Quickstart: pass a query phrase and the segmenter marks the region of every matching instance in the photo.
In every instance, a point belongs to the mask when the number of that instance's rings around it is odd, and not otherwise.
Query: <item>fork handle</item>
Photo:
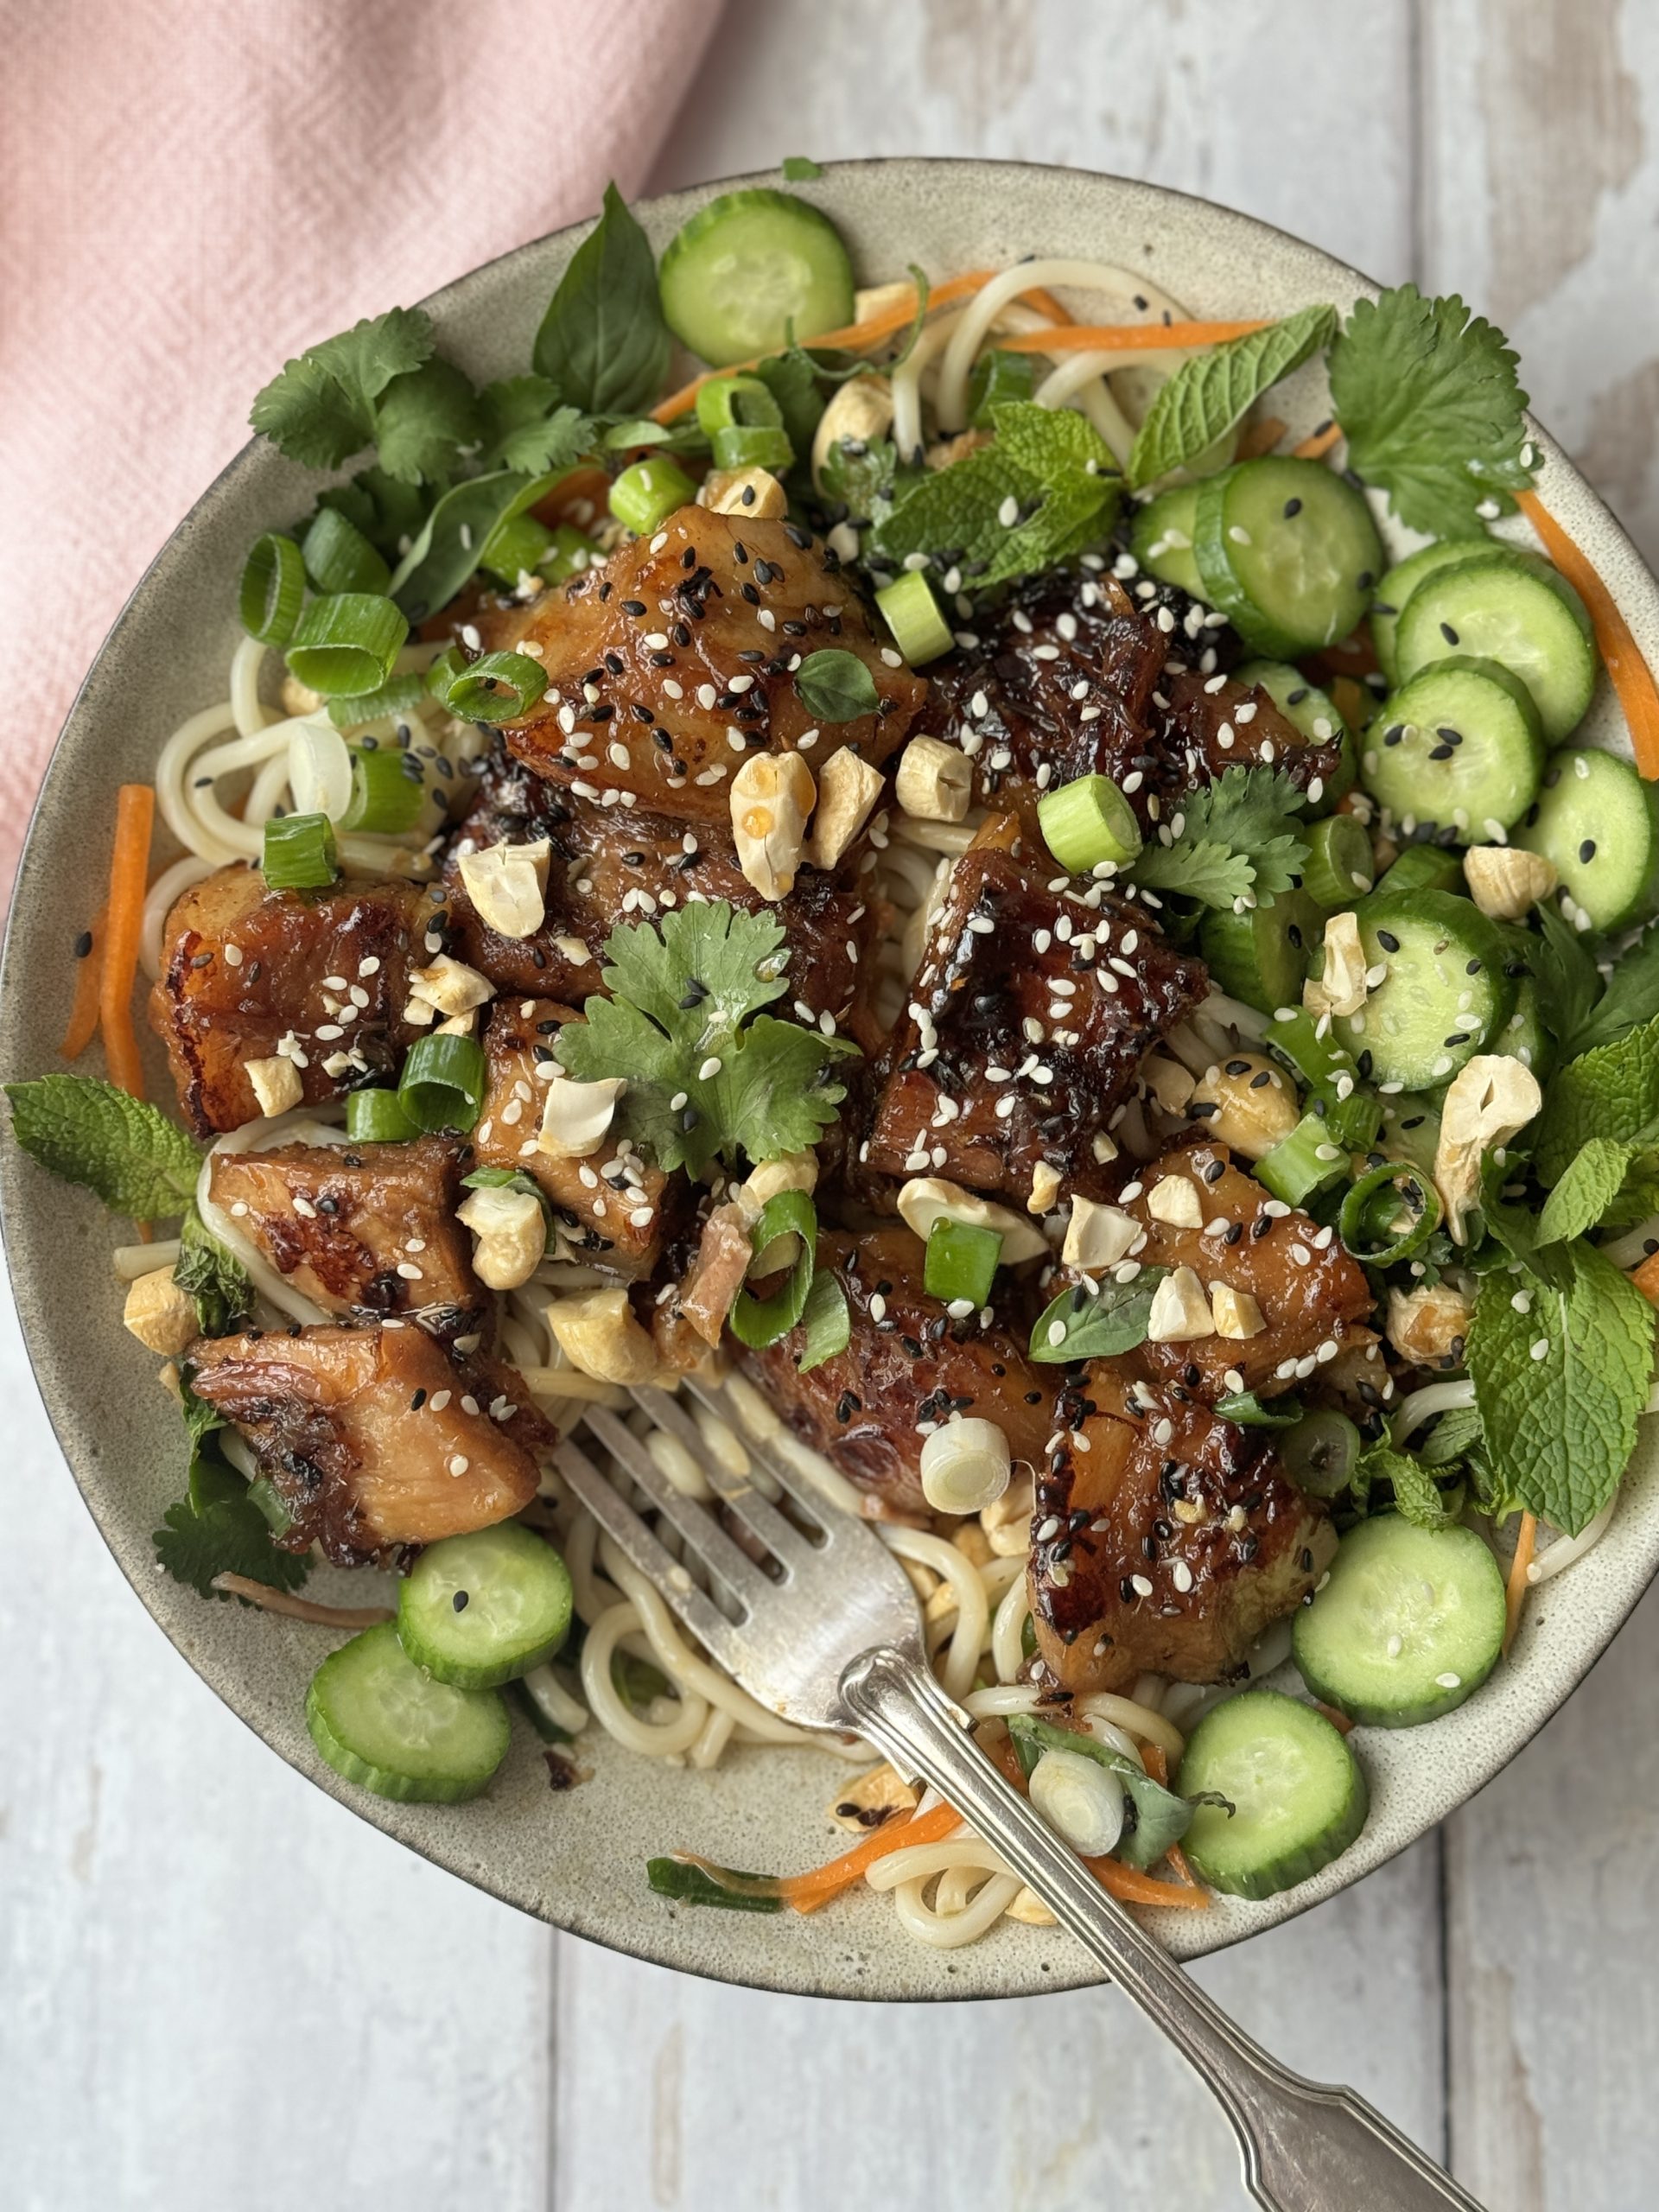
[[[1275,2212],[1482,2212],[1475,2200],[1353,2090],[1306,2081],[1287,2069],[1246,2035],[1103,1888],[972,1741],[962,1714],[921,1663],[894,1647],[876,1647],[856,1658],[841,1676],[841,1697],[851,1723],[908,1777],[918,1776],[944,1796],[1086,1946],[1121,1987],[1165,2033],[1217,2096],[1238,2137],[1247,2186],[1258,2203]]]

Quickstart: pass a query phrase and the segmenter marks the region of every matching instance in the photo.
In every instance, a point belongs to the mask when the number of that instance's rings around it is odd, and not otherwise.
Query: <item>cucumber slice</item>
[[[1245,462],[1198,486],[1194,548],[1206,598],[1228,616],[1246,644],[1260,653],[1287,660],[1328,646],[1351,633],[1363,614],[1384,557],[1375,524],[1363,495],[1320,462],[1267,456]]]
[[[1308,858],[1303,874],[1304,890],[1318,906],[1331,912],[1345,909],[1375,887],[1371,842],[1364,827],[1351,814],[1338,812],[1312,824],[1308,835]]]
[[[1439,1146],[1440,1116],[1438,1103],[1433,1096],[1406,1092],[1385,1099],[1382,1125],[1378,1143],[1386,1158],[1407,1161],[1431,1177]]]
[[[1558,1047],[1543,1019],[1541,999],[1536,982],[1529,976],[1517,981],[1514,1011],[1509,1021],[1496,1033],[1491,1046],[1494,1052],[1519,1058],[1536,1076],[1541,1084],[1547,1083],[1556,1068]]]
[[[1251,1898],[1267,1897],[1310,1878],[1344,1851],[1361,1832],[1370,1806],[1363,1773],[1339,1730],[1311,1706],[1270,1689],[1252,1689],[1224,1700],[1203,1717],[1186,1745],[1175,1783],[1183,1796],[1213,1791],[1233,1808],[1205,1803],[1196,1808],[1182,1847],[1196,1873],[1215,1889]]]
[[[1513,842],[1553,861],[1566,893],[1599,931],[1620,928],[1652,912],[1659,889],[1659,791],[1642,779],[1630,762],[1599,750],[1573,748],[1556,754],[1548,762],[1536,805]]]
[[[1439,1087],[1487,1046],[1514,1010],[1514,980],[1505,973],[1505,947],[1499,930],[1470,901],[1440,891],[1375,893],[1355,907],[1369,972],[1385,971],[1357,1014],[1332,1017],[1332,1032],[1370,1080],[1413,1090]]]
[[[1505,1585],[1497,1560],[1478,1533],[1462,1526],[1425,1530],[1391,1513],[1361,1523],[1344,1536],[1328,1580],[1311,1603],[1298,1611],[1293,1632],[1293,1656],[1313,1694],[1363,1724],[1393,1727],[1417,1725],[1455,1709],[1488,1677],[1499,1657],[1505,1625]]]
[[[1262,1012],[1272,1014],[1281,1007],[1300,1002],[1303,983],[1322,943],[1323,914],[1304,893],[1292,890],[1241,915],[1225,910],[1207,912],[1200,931],[1198,950],[1223,991]]]
[[[433,1680],[404,1652],[394,1624],[387,1622],[362,1632],[323,1661],[310,1682],[305,1704],[308,1726],[319,1755],[342,1777],[380,1796],[404,1802],[459,1802],[476,1796],[485,1788],[507,1751],[510,1729],[506,1707],[495,1691],[458,1688]]]
[[[1427,841],[1408,846],[1379,880],[1376,887],[1379,893],[1428,888],[1468,895],[1459,851]]]
[[[1361,761],[1365,788],[1409,829],[1425,821],[1457,829],[1468,843],[1501,839],[1532,804],[1539,788],[1545,757],[1538,713],[1522,680],[1496,662],[1454,655],[1425,668],[1384,702],[1366,734]]]
[[[665,248],[659,269],[662,311],[671,330],[690,351],[715,367],[775,352],[793,338],[802,342],[854,321],[854,274],[845,246],[833,223],[814,206],[793,195],[762,187],[724,194],[690,218]]]
[[[522,1675],[557,1652],[568,1635],[572,1604],[570,1577],[559,1554],[540,1536],[518,1523],[505,1523],[439,1541],[424,1550],[398,1588],[397,1629],[405,1652],[439,1681],[473,1690],[489,1688]]]
[[[1398,679],[1403,684],[1430,664],[1455,655],[1496,661],[1523,683],[1535,702],[1546,741],[1557,744],[1582,720],[1593,692],[1599,664],[1596,649],[1567,594],[1571,588],[1551,570],[1548,577],[1513,556],[1484,553],[1436,569],[1415,588],[1399,618],[1395,643]]]
[[[1382,577],[1370,611],[1370,626],[1376,658],[1391,687],[1400,681],[1396,646],[1398,619],[1415,588],[1436,569],[1480,558],[1503,560],[1518,564],[1555,589],[1582,628],[1586,639],[1593,640],[1593,626],[1579,594],[1541,553],[1490,538],[1438,540],[1408,556]]]
[[[1244,687],[1259,686],[1310,742],[1323,744],[1339,738],[1343,747],[1337,772],[1326,779],[1316,800],[1310,791],[1310,812],[1327,812],[1352,786],[1357,776],[1357,748],[1354,735],[1329,694],[1309,680],[1290,662],[1254,658],[1234,671],[1234,680]]]
[[[1183,483],[1162,493],[1139,510],[1129,534],[1129,550],[1142,569],[1158,580],[1176,587],[1195,599],[1205,595],[1193,549],[1196,511],[1199,488],[1197,483]]]

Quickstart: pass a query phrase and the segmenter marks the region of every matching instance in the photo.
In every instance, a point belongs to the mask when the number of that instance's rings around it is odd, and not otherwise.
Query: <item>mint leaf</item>
[[[1353,1486],[1357,1495],[1369,1498],[1379,1481],[1386,1481],[1391,1487],[1395,1506],[1403,1518],[1421,1528],[1439,1529],[1456,1519],[1455,1503],[1442,1494],[1429,1467],[1416,1457],[1379,1445],[1364,1452],[1358,1464]]]
[[[1079,1284],[1059,1294],[1040,1314],[1030,1335],[1029,1357],[1039,1363],[1069,1363],[1076,1360],[1115,1357],[1135,1349],[1146,1341],[1154,1294],[1168,1269],[1145,1266],[1128,1283],[1104,1282],[1092,1296],[1086,1285]]]
[[[374,435],[381,468],[394,480],[411,484],[442,482],[455,474],[464,450],[475,442],[479,433],[478,405],[470,379],[451,362],[434,356],[411,374],[398,378],[387,389],[374,414]]]
[[[850,1338],[850,1317],[844,1293],[832,1272],[820,1267],[813,1276],[802,1317],[803,1348],[798,1364],[798,1372],[806,1373],[847,1350]]]
[[[505,468],[532,475],[570,467],[594,445],[598,429],[592,417],[575,406],[561,403],[556,388],[548,378],[528,374],[493,383],[479,395],[478,413],[481,444],[478,463],[486,473]]]
[[[1465,1352],[1493,1477],[1501,1487],[1558,1529],[1576,1535],[1606,1503],[1627,1466],[1647,1402],[1653,1365],[1655,1311],[1634,1284],[1595,1249],[1580,1241],[1536,1254],[1525,1276],[1499,1268],[1481,1277]],[[1516,1312],[1513,1298],[1524,1287],[1526,1311]]]
[[[290,459],[311,467],[333,467],[372,441],[375,432],[375,404],[394,378],[418,369],[432,354],[434,340],[430,321],[421,309],[393,308],[379,317],[361,321],[349,331],[311,347],[288,363],[257,395],[249,417],[252,429],[267,435]]]
[[[845,650],[830,648],[816,652],[805,658],[793,677],[796,690],[810,714],[820,722],[840,724],[876,713],[880,703],[871,671],[859,657]]]
[[[1623,1187],[1631,1156],[1630,1147],[1604,1136],[1589,1139],[1563,1172],[1548,1197],[1539,1221],[1538,1243],[1548,1245],[1576,1238],[1600,1222]]]
[[[1266,328],[1225,342],[1186,360],[1160,388],[1137,435],[1127,468],[1129,484],[1137,489],[1198,460],[1207,449],[1236,428],[1261,395],[1331,344],[1338,327],[1337,310],[1329,305],[1312,306]]]
[[[1659,922],[1649,925],[1637,943],[1619,955],[1599,1000],[1585,1010],[1579,1022],[1556,1031],[1565,1038],[1565,1050],[1570,1058],[1617,1041],[1630,1029],[1659,1017]],[[1573,932],[1581,951],[1583,942]],[[1587,952],[1583,957],[1594,970]],[[1571,926],[1560,921],[1563,931]]]
[[[181,1215],[191,1205],[200,1165],[197,1148],[185,1133],[154,1107],[105,1082],[77,1075],[56,1074],[5,1086],[16,1139],[33,1157],[54,1175],[92,1190],[109,1209],[143,1223]]]
[[[203,1335],[215,1337],[232,1333],[253,1310],[253,1286],[243,1264],[204,1225],[193,1201],[183,1218],[181,1234],[181,1254],[173,1271],[175,1281],[194,1302],[199,1329]]]
[[[1528,941],[1527,957],[1538,990],[1541,1013],[1550,1033],[1559,1039],[1572,1039],[1592,1020],[1592,1012],[1603,993],[1602,978],[1581,934],[1565,919],[1557,906],[1546,902],[1538,908],[1541,936]],[[1573,1043],[1566,1057],[1610,1039],[1599,1037],[1584,1045]]]
[[[613,183],[607,186],[601,219],[574,255],[543,316],[534,343],[533,368],[554,385],[560,398],[592,414],[629,416],[646,410],[657,397],[670,359],[671,338],[661,308],[655,260],[645,233]]]
[[[1361,478],[1386,490],[1395,513],[1410,527],[1440,537],[1481,536],[1485,519],[1477,510],[1490,500],[1506,512],[1514,506],[1510,493],[1531,484],[1534,472],[1523,463],[1526,396],[1516,381],[1517,358],[1499,331],[1454,296],[1426,300],[1409,283],[1356,305],[1331,352],[1330,380],[1334,412],[1347,440],[1350,463]]]
[[[1642,1027],[1568,1063],[1550,1083],[1535,1136],[1534,1161],[1539,1178],[1547,1186],[1557,1182],[1585,1144],[1599,1136],[1631,1146],[1659,1135],[1659,1016]]]
[[[823,166],[807,157],[791,156],[785,157],[781,165],[782,174],[786,181],[805,181],[820,178],[824,174]]]
[[[1041,1756],[1053,1750],[1088,1758],[1116,1775],[1124,1787],[1127,1815],[1124,1831],[1113,1853],[1127,1865],[1144,1870],[1156,1864],[1185,1832],[1196,1802],[1179,1796],[1146,1772],[1140,1761],[1081,1731],[1061,1727],[1031,1714],[1014,1714],[1007,1724],[1022,1768],[1028,1779]]]

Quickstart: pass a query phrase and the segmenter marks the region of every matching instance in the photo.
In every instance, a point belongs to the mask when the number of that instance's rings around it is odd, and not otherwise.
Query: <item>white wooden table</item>
[[[20,2212],[395,2203],[400,2212],[835,2207],[853,2201],[1071,2209],[1176,2201],[1192,2212],[1232,2212],[1244,2204],[1227,2131],[1202,2094],[1110,1992],[985,2005],[908,2009],[810,2005],[690,1982],[552,1936],[405,1854],[305,1785],[242,1729],[156,1634],[96,1541],[39,1410],[10,1317],[0,1338],[9,1419],[0,1786],[0,2202]],[[657,180],[664,187],[804,154],[982,153],[1114,169],[1210,194],[1304,233],[1381,278],[1463,290],[1518,343],[1535,402],[1658,556],[1659,290],[1652,284],[1659,96],[1659,8],[1630,0],[734,0]],[[1506,1775],[1446,1827],[1344,1897],[1201,1970],[1205,1983],[1293,2064],[1358,2084],[1501,2212],[1637,2212],[1659,2197],[1659,1996],[1650,1963],[1659,1894],[1659,1752],[1649,1719],[1659,1608],[1649,1604],[1568,1708]]]

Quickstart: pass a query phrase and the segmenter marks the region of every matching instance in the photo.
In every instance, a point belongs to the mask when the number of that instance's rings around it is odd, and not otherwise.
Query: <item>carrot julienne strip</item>
[[[888,1821],[865,1841],[823,1866],[803,1874],[783,1878],[778,1892],[795,1910],[806,1914],[833,1900],[860,1880],[868,1867],[897,1849],[941,1840],[961,1825],[961,1817],[950,1806],[943,1803],[902,1823]]]
[[[1520,1521],[1516,1545],[1506,1586],[1506,1622],[1502,1648],[1506,1657],[1519,1624],[1522,1604],[1529,1585],[1528,1576],[1536,1549],[1536,1517],[1531,1511],[1523,1512]]]
[[[1320,458],[1339,442],[1343,435],[1340,426],[1333,421],[1326,423],[1293,448],[1293,457],[1313,459]]]
[[[1650,1303],[1659,1306],[1659,1253],[1655,1253],[1642,1262],[1631,1273],[1630,1279]]]
[[[1109,1893],[1122,1901],[1158,1906],[1192,1910],[1207,1910],[1211,1903],[1210,1892],[1200,1886],[1160,1881],[1109,1857],[1085,1859],[1084,1862]]]
[[[994,342],[1002,351],[1046,353],[1103,350],[1148,351],[1204,347],[1245,335],[1268,326],[1260,320],[1233,322],[1194,321],[1116,326],[1077,325],[1000,337]]]
[[[77,961],[74,994],[69,1021],[60,1050],[61,1058],[71,1062],[77,1058],[91,1041],[99,1026],[99,996],[108,912],[107,902],[99,911],[87,933],[91,940],[89,950]]]
[[[118,1085],[137,1098],[144,1096],[143,1069],[133,1020],[131,1001],[136,979],[155,806],[154,788],[143,785],[123,785],[118,791],[116,831],[111,872],[105,942],[99,990],[99,1017],[110,1077]]]
[[[1555,567],[1578,591],[1591,615],[1598,645],[1625,716],[1639,772],[1649,780],[1659,779],[1659,689],[1611,593],[1572,537],[1546,509],[1535,493],[1523,489],[1516,496],[1518,504],[1540,537]]]

